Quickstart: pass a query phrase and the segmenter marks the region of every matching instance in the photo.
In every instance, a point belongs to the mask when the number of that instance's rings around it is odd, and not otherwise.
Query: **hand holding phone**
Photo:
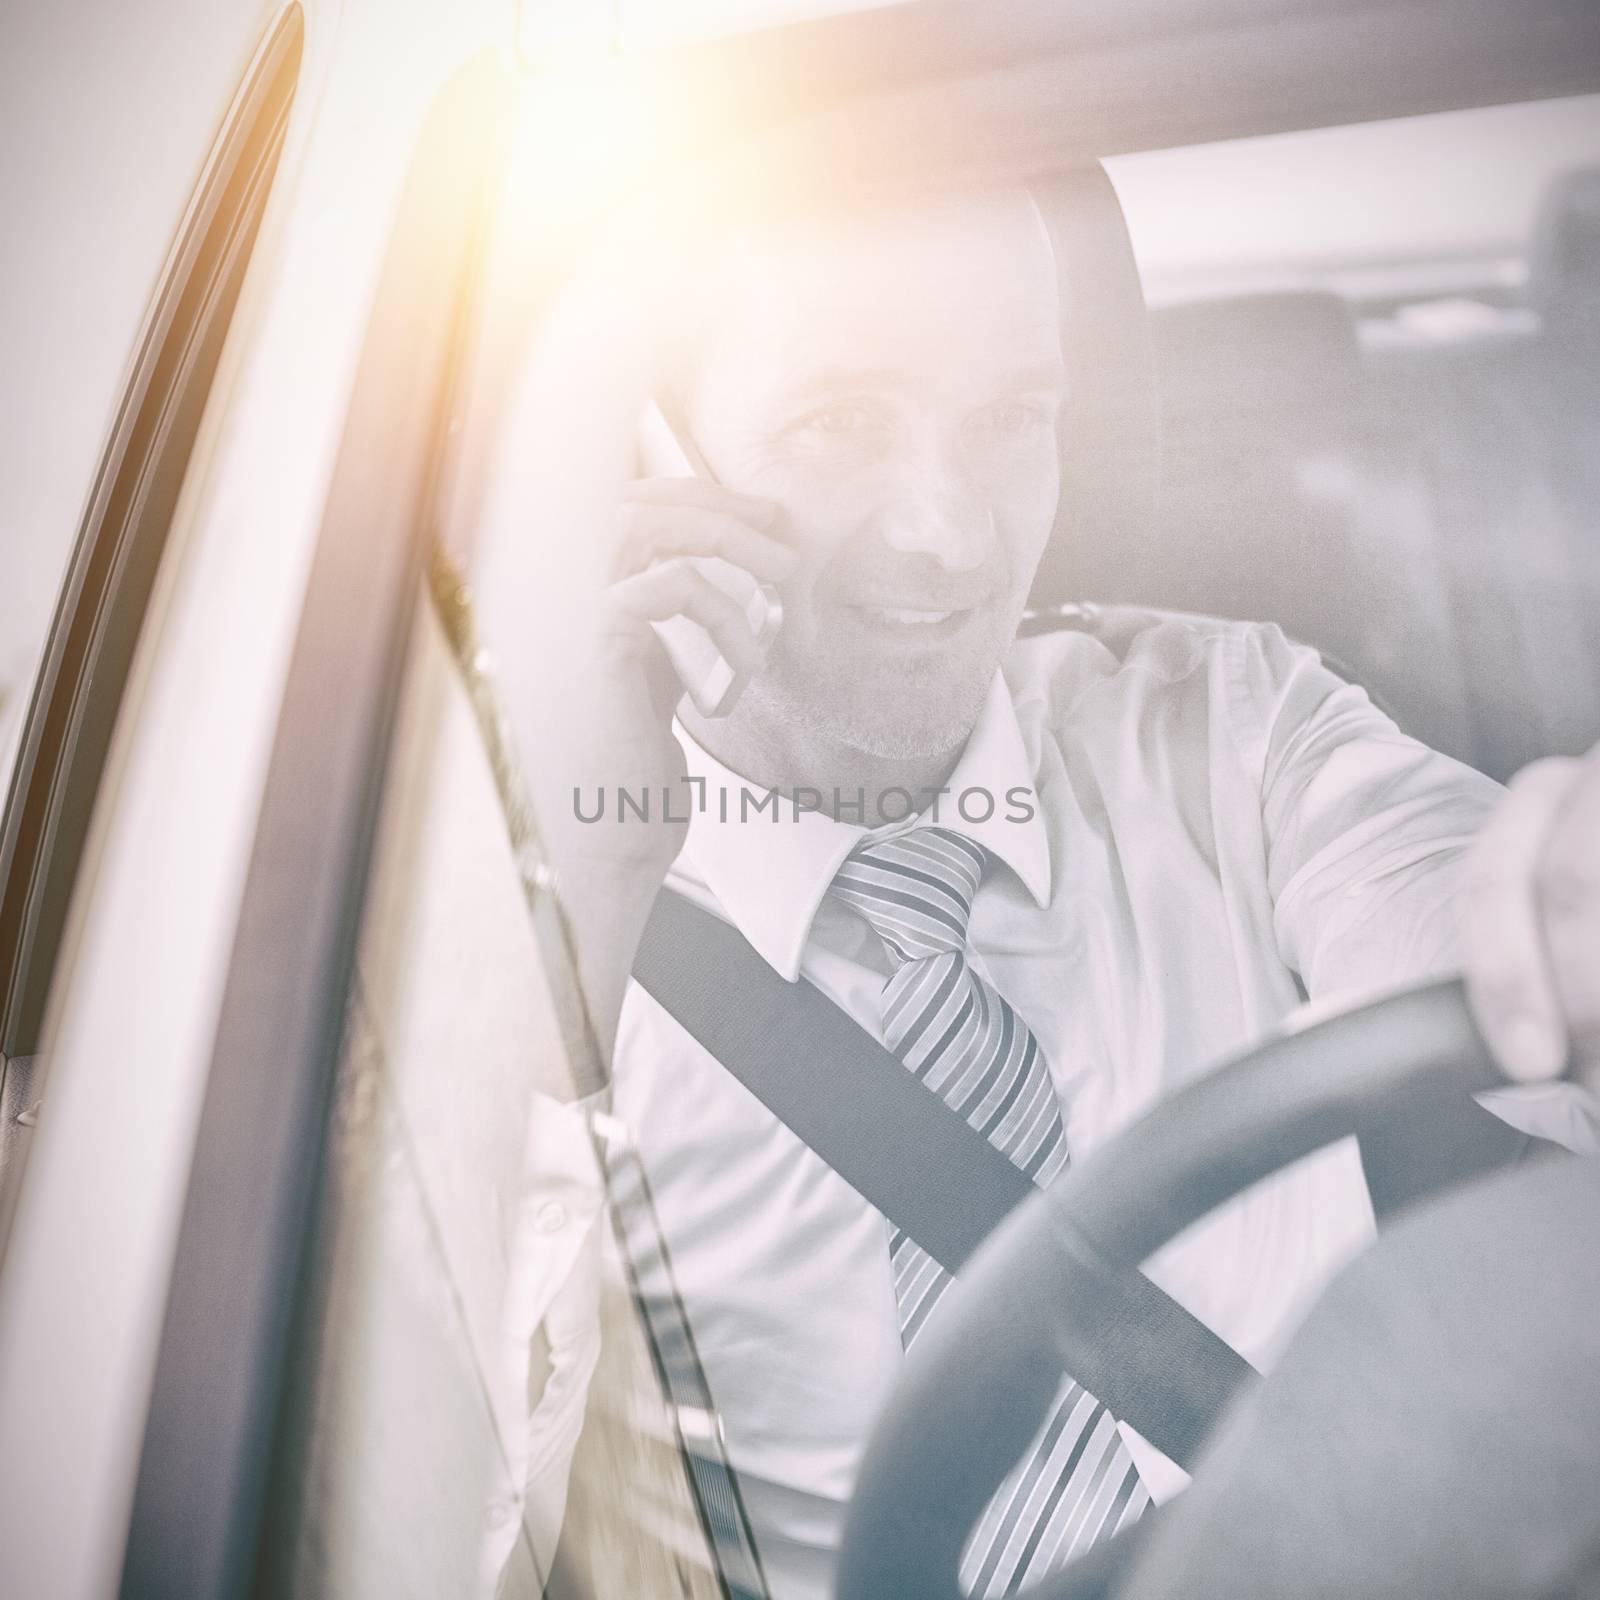
[[[728,715],[751,677],[748,667],[735,667],[701,623],[684,614],[650,623],[690,699],[702,716],[714,718]],[[687,555],[682,560],[741,610],[758,654],[763,656],[782,623],[782,603],[775,587],[752,576],[744,567],[715,555]],[[645,419],[646,441],[654,457],[672,462],[680,475],[711,484],[719,482],[694,442],[675,405],[666,397],[657,397]]]

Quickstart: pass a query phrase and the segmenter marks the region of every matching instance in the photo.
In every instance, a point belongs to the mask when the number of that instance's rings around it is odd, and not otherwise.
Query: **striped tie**
[[[1002,996],[972,971],[964,954],[968,916],[986,862],[982,847],[947,828],[925,827],[856,848],[837,875],[830,891],[866,919],[886,945],[894,969],[884,989],[884,1043],[926,1084],[1038,1184],[1047,1184],[1068,1162],[1064,1128],[1046,1064],[1031,1032]],[[1136,1519],[1149,1500],[1109,1413],[1069,1378],[1033,1444],[990,1501],[962,1557],[961,1584],[971,1596],[1005,1596]],[[903,1343],[909,1349],[953,1279],[900,1229],[892,1230],[890,1249]]]

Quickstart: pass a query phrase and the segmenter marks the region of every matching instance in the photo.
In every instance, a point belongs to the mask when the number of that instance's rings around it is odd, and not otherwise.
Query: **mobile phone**
[[[715,719],[732,711],[750,676],[733,669],[704,628],[690,617],[680,616],[651,624],[668,655],[689,698],[701,714]],[[760,648],[767,648],[782,622],[782,604],[776,590],[720,557],[687,557],[694,567],[742,608]],[[683,476],[696,476],[714,483],[718,480],[692,438],[673,399],[659,394],[650,404],[644,423],[647,440],[656,458],[672,462]]]

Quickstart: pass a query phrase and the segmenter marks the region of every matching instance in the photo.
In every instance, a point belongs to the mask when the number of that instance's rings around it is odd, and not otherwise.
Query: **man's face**
[[[933,202],[875,218],[831,217],[747,231],[736,238],[706,344],[685,396],[690,427],[713,470],[729,487],[778,502],[802,565],[783,591],[785,619],[764,672],[746,691],[751,713],[833,738],[872,755],[907,758],[953,750],[971,731],[1000,658],[1011,641],[1055,515],[1059,484],[1055,427],[1062,386],[1055,269],[1042,223],[1025,193],[1009,192]]]

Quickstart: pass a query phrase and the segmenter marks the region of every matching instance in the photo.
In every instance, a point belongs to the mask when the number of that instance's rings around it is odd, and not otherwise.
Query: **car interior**
[[[1581,664],[1593,658],[1595,498],[1579,489],[1579,462],[1593,458],[1596,410],[1589,326],[1595,302],[1594,198],[1600,171],[1583,167],[1550,180],[1534,235],[1521,242],[1527,280],[1366,301],[1325,289],[1282,289],[1157,305],[1148,316],[1160,420],[1160,499],[1147,539],[1072,543],[1069,569],[1078,594],[1219,616],[1269,618],[1326,653],[1417,736],[1504,781],[1529,759],[1584,750],[1600,718],[1594,675]]]
[[[1537,751],[1586,748],[1596,725],[1580,638],[1553,631],[1589,617],[1580,534],[1563,523],[1547,567],[1514,558],[1503,528],[1555,494],[1545,473],[1555,445],[1532,440],[1512,482],[1474,441],[1497,405],[1519,413],[1542,327],[1519,292],[1489,285],[1480,304],[1461,291],[1355,300],[1331,289],[1275,289],[1146,305],[1135,250],[1113,182],[1101,164],[1078,163],[1030,180],[1056,245],[1068,369],[1095,377],[1075,388],[1061,427],[1064,497],[1024,630],[1128,628],[1155,610],[1269,618],[1319,649],[1409,729],[1488,771],[1507,774]],[[1436,993],[1411,1016],[1366,1017],[1370,1037],[1319,1036],[1325,1082],[1271,1048],[1253,1066],[1266,1098],[1235,1127],[1194,1141],[1195,1177],[1172,1146],[1212,1114],[1205,1102],[1173,1107],[1147,1130],[1149,1171],[1126,1167],[1118,1193],[1145,1196],[1129,1269],[1186,1221],[1283,1161],[1364,1126],[1363,1153],[1380,1219],[1398,1219],[1420,1201],[1529,1158],[1537,1145],[1472,1107],[1464,1091],[1495,1081],[1463,1030],[1458,994]],[[1101,1327],[966,1329],[964,1345],[1016,1352],[968,1402],[971,1365],[923,1366],[883,1425],[865,1469],[838,1582],[841,1597],[955,1595],[953,1541],[981,1504],[973,1484],[1017,1442],[999,1418],[1026,1403],[1030,1376],[1058,1360],[1095,1379],[1162,1438],[1163,1417],[1193,1416],[1193,1440],[1172,1442],[1173,1459],[1205,1459],[1219,1415],[1247,1415],[1235,1370],[1161,1347],[1146,1284],[1097,1269],[1094,1292],[1066,1280],[1050,1307],[1120,1305],[1153,1339],[1155,1371],[1101,1368],[1095,1351],[1123,1345]],[[602,1427],[580,1438],[545,1593],[609,1593],[621,1559],[663,1560],[661,1525],[695,1510],[717,1555],[694,1562],[700,1583],[716,1568],[735,1593],[760,1593],[759,1566],[738,1504],[719,1506],[698,1465],[714,1447],[681,1420],[715,1405],[712,1394],[668,1395],[685,1466],[681,1482],[651,1481],[674,1515],[621,1518],[606,1491],[630,1446]],[[505,717],[470,618],[496,612],[493,578],[472,567],[477,518],[496,493],[489,435],[519,438],[513,367],[527,357],[526,299],[489,297],[483,358],[461,448],[467,469],[433,564],[435,615],[491,753],[504,738]],[[641,1170],[617,1161],[613,1130],[602,1139],[621,1244],[608,1266],[617,1303],[630,1273],[666,1256]],[[1140,1590],[1149,1528],[1111,1544],[1037,1593],[1076,1599]],[[1116,1180],[1091,1163],[1080,1188],[1052,1190],[1054,1229],[1082,1228],[1085,1260],[1099,1261],[1121,1229],[1099,1184]],[[522,516],[561,519],[572,489],[556,473],[523,488]],[[601,1415],[640,1405],[638,1364],[596,1376]],[[656,1352],[694,1345],[688,1324],[651,1325],[643,1333]],[[1515,706],[1493,706],[1459,676],[1467,659]],[[506,1594],[544,1563],[520,1545],[505,1572]],[[591,480],[604,471],[602,447],[564,440],[563,469],[588,447]],[[1352,1089],[1351,1058],[1373,1069],[1370,1086]],[[1485,508],[1471,473],[1486,473],[1497,498]],[[1501,620],[1495,641],[1485,641],[1478,610]],[[1442,298],[1449,317],[1441,334],[1426,319]],[[1476,506],[1476,533],[1452,509],[1461,501]],[[510,818],[519,810],[513,787],[498,798]],[[1188,1210],[1149,1199],[1182,1191]],[[519,855],[538,843],[510,828]]]
[[[261,807],[136,1476],[122,1595],[688,1597],[766,1597],[749,1521],[695,1466],[726,1454],[713,1393],[672,1391],[662,1350],[694,1347],[686,1318],[663,1325],[642,1312],[640,1271],[672,1267],[627,1130],[593,1106],[604,1077],[554,883],[518,784],[519,749],[500,689],[514,599],[478,561],[534,335],[574,261],[519,192],[503,63],[478,61],[446,87],[402,198],[338,457]],[[1420,739],[1503,782],[1531,759],[1589,749],[1600,722],[1600,164],[1557,164],[1494,268],[1417,258],[1386,278],[1266,272],[1263,283],[1150,288],[1138,232],[1116,187],[1120,155],[1411,116],[1600,90],[1600,47],[1560,6],[1539,5],[1520,56],[1486,6],[1315,9],[1284,0],[1241,27],[1225,4],[1156,31],[1137,71],[1124,19],[1063,22],[1018,5],[1015,31],[966,32],[960,6],[896,7],[683,51],[684,80],[738,88],[763,181],[875,186],[1026,181],[1055,246],[1071,392],[1060,428],[1063,498],[1022,633],[1130,628],[1153,611],[1276,621]],[[1403,1135],[1363,1145],[1384,1236],[1316,1314],[1272,1379],[1153,1343],[1105,1384],[1184,1420],[1168,1443],[1196,1483],[1172,1508],[1032,1591],[1028,1600],[1154,1600],[1293,1592],[1574,1600],[1596,1592],[1600,1524],[1585,1497],[1600,1419],[1593,1328],[1510,1361],[1539,1303],[1537,1223],[1590,1205],[1582,1163],[1547,1162],[1536,1216],[1497,1207],[1498,1186],[1535,1151],[1456,1114],[1497,1081],[1452,982],[1261,1045],[1015,1215],[972,1268],[1001,1286],[1024,1255],[1055,1252],[1058,1293],[988,1326],[972,1298],[874,1431],[840,1557],[839,1600],[954,1597],[959,1540],[1027,1431],[1040,1376],[1135,1345],[1154,1308],[1137,1267],[1180,1228],[1292,1159],[1397,1114]],[[553,1323],[517,1347],[507,1320],[530,1275],[570,1272],[555,1238],[587,1206],[595,1267],[561,1309],[599,1321],[603,1346],[549,1440],[528,1424],[570,1371]],[[597,344],[572,371],[572,439],[552,442],[565,479],[513,509],[551,524],[599,504],[628,457],[620,423],[586,417],[614,352]],[[1471,1492],[1450,1483],[1452,1427],[1479,1387],[1505,1381],[1528,1395],[1526,1440],[1476,1433]],[[1278,1455],[1278,1481],[1240,1460],[1260,1437],[1307,1437],[1345,1393],[1332,1378],[1363,1336],[1376,1373],[1326,1450]],[[14,1198],[26,1149],[10,1126],[43,1092],[21,1071],[4,1079],[0,1198]],[[1560,1234],[1572,1299],[1600,1289],[1589,1213]],[[35,852],[56,938],[79,863]],[[54,773],[20,769],[5,841],[46,805]],[[93,781],[73,802],[77,852],[109,745],[114,701],[94,724]],[[1414,88],[1382,56],[1438,40]],[[1284,74],[1251,104],[1239,85],[1282,47]],[[29,1061],[45,1014],[46,971],[27,984]],[[977,1341],[1001,1353],[984,1375],[959,1355]],[[1395,1483],[1423,1510],[1389,1527]],[[440,151],[478,151],[469,182]],[[42,697],[36,723],[48,733],[66,710]],[[1091,108],[1027,120],[1076,94]]]

